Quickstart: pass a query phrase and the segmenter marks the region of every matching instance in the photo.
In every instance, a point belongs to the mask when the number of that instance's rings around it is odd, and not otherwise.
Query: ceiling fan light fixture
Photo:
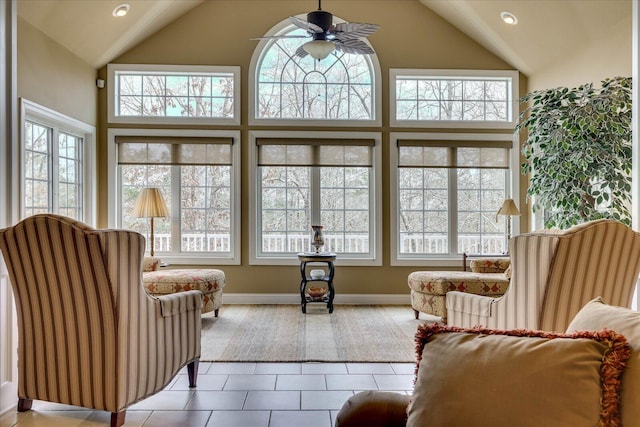
[[[504,22],[509,25],[517,25],[518,21],[517,17],[513,14],[509,12],[505,11],[504,11],[500,13],[500,16],[503,21]]]
[[[313,40],[304,44],[302,47],[310,56],[317,60],[321,60],[324,59],[335,50],[335,44],[326,40]]]
[[[128,12],[130,8],[130,4],[122,4],[113,9],[112,15],[115,17],[121,17],[125,16]]]

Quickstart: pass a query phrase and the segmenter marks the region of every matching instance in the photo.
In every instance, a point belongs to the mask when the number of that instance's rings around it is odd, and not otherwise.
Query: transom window
[[[277,120],[299,125],[306,121],[330,120],[339,125],[350,123],[361,126],[365,123],[379,124],[379,84],[375,78],[379,73],[379,65],[374,55],[358,55],[335,51],[326,58],[319,61],[309,56],[302,58],[296,56],[295,52],[305,40],[300,38],[269,40],[258,45],[252,64],[255,68],[255,76],[252,121],[262,123]],[[306,35],[306,31],[287,24],[278,35]]]
[[[464,124],[475,127],[512,128],[517,114],[517,97],[513,97],[513,91],[517,86],[517,73],[508,71],[420,70],[411,70],[391,69],[390,73],[391,111],[391,123],[395,126],[435,126],[439,127]]]
[[[156,122],[160,120],[164,123],[175,121],[179,123],[200,123],[239,124],[239,67],[168,66],[148,65],[131,65],[109,64],[109,89],[112,94],[109,98],[109,118],[111,122]]]

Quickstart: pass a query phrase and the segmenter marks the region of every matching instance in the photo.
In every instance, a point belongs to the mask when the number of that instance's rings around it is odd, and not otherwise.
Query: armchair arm
[[[500,298],[495,298],[468,293],[454,291],[446,293],[447,324],[462,327],[473,327],[480,324],[487,327],[491,327],[487,323],[491,315],[494,303]]]
[[[344,404],[337,415],[335,427],[406,427],[407,415],[406,410],[410,400],[411,396],[393,392],[375,391],[364,391],[351,396]]]
[[[168,294],[153,298],[159,301],[162,317],[170,317],[188,311],[192,311],[197,309],[201,310],[203,302],[203,295],[201,291],[195,290],[188,291],[171,294]]]

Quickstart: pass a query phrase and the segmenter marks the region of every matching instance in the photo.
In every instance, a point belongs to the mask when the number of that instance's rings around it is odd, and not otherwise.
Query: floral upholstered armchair
[[[126,407],[163,389],[183,366],[187,366],[190,386],[195,387],[200,354],[202,294],[196,290],[159,297],[150,297],[142,287],[142,263],[145,241],[140,233],[122,230],[97,230],[69,218],[51,214],[40,214],[25,219],[14,226],[0,230],[0,249],[6,263],[14,292],[18,316],[18,412],[30,410],[33,399],[79,406],[111,412],[111,427],[124,425]]]

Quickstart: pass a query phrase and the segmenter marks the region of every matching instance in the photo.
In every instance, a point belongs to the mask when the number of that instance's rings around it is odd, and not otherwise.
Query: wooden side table
[[[298,253],[297,255],[300,262],[301,281],[300,285],[301,307],[302,312],[306,314],[306,307],[307,303],[326,303],[330,314],[333,312],[333,302],[335,295],[335,291],[333,281],[335,271],[334,264],[337,255],[334,253],[316,253],[310,252],[308,253]],[[318,298],[311,297],[307,291],[307,285],[312,282],[323,282],[327,283],[328,290],[326,294]],[[319,278],[314,278],[309,275],[307,271],[307,264],[311,268],[315,263],[326,264],[327,269],[324,276]]]

